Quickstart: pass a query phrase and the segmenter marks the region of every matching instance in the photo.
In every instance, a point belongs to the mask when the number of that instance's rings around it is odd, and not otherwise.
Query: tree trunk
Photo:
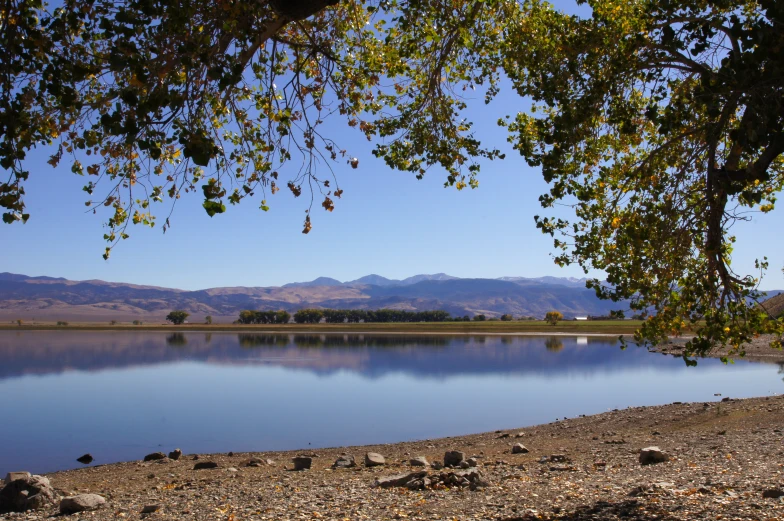
[[[305,19],[327,7],[337,4],[339,0],[271,0],[271,4],[275,11],[288,20],[292,21]]]

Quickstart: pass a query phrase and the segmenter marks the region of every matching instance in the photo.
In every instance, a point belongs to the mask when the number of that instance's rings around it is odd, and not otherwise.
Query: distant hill
[[[784,293],[779,293],[763,302],[762,301],[762,305],[773,317],[781,317],[784,313]]]
[[[288,283],[282,287],[303,287],[326,286],[338,286],[344,284],[340,281],[332,278],[326,277],[319,277],[309,282]]]
[[[371,275],[345,283],[332,278],[320,277],[311,282],[287,284],[281,287],[222,287],[193,291],[95,280],[83,281],[0,273],[0,321],[26,320],[102,322],[110,320],[162,322],[169,310],[182,309],[192,313],[192,320],[200,320],[211,314],[216,322],[233,321],[242,309],[282,309],[293,311],[306,307],[364,309],[391,308],[409,310],[445,309],[455,316],[483,314],[493,318],[508,313],[517,316],[543,317],[548,310],[559,310],[568,318],[578,315],[604,315],[624,305],[597,299],[593,291],[584,288],[584,280],[575,279],[507,277],[502,279],[458,278],[444,274],[418,275],[401,280],[388,279],[379,275]]]

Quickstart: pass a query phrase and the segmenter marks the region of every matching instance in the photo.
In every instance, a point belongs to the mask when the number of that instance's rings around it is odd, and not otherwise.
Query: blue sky
[[[371,156],[371,145],[357,132],[341,128],[341,144],[361,160],[356,171],[341,161],[334,167],[344,194],[331,214],[314,204],[312,232],[305,236],[301,232],[306,202],[293,199],[287,189],[267,198],[272,210],[266,213],[258,210],[258,201],[247,201],[212,219],[205,214],[198,194],[187,194],[177,203],[170,231],[131,227],[131,238],[118,246],[108,261],[103,261],[103,216],[85,213],[84,179],[71,174],[67,165],[54,169],[46,164],[49,151],[35,151],[30,158],[26,200],[31,218],[27,224],[0,225],[0,271],[37,275],[60,276],[75,280],[98,279],[192,289],[220,286],[269,286],[327,276],[348,281],[373,272],[394,279],[421,273],[445,272],[460,277],[539,276],[584,276],[580,268],[559,268],[552,263],[552,240],[535,229],[533,216],[542,212],[537,197],[547,189],[538,169],[529,168],[506,142],[506,133],[494,124],[499,115],[526,109],[524,101],[507,90],[486,110],[479,99],[475,130],[483,142],[508,152],[506,160],[483,164],[478,190],[443,188],[445,174],[434,169],[420,182],[410,174],[393,171]],[[754,215],[752,223],[740,223],[733,230],[738,239],[732,266],[740,273],[752,272],[754,259],[767,255],[772,264],[762,288],[784,290],[784,241],[778,240],[782,222],[780,211],[767,215]]]

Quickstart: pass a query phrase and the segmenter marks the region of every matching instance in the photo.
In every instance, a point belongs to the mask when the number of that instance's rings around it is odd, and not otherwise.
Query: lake
[[[262,451],[395,442],[514,428],[618,408],[683,401],[717,401],[715,393],[736,398],[780,394],[784,388],[778,365],[739,362],[726,366],[717,360],[701,360],[696,368],[687,368],[682,360],[634,347],[620,351],[617,339],[609,337],[348,335],[157,332],[0,332],[0,475],[17,470],[44,472],[77,467],[76,458],[89,451],[95,458],[94,464],[140,459],[147,453],[181,448],[185,453]]]

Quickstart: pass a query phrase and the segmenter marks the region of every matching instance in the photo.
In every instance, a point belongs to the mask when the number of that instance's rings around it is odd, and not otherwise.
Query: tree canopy
[[[9,174],[0,184],[4,222],[27,221],[24,199],[25,158],[35,148],[53,149],[52,166],[66,160],[75,174],[85,176],[86,207],[107,213],[106,253],[128,234],[128,224],[156,225],[156,206],[164,205],[164,232],[172,206],[183,194],[198,192],[210,217],[250,197],[266,212],[280,187],[307,199],[303,233],[310,232],[313,203],[330,212],[343,193],[332,170],[337,161],[359,168],[357,160],[324,125],[327,120],[341,120],[374,142],[374,154],[389,166],[421,177],[434,165],[446,172],[446,186],[476,187],[480,160],[503,158],[499,150],[483,145],[465,116],[465,91],[477,88],[487,103],[497,94],[505,74],[518,94],[534,107],[498,121],[509,130],[510,141],[530,165],[540,168],[551,189],[539,199],[545,209],[570,205],[575,218],[553,215],[537,217],[537,227],[554,236],[558,263],[605,271],[608,279],[589,282],[600,297],[631,302],[632,309],[650,315],[636,338],[655,342],[693,327],[698,337],[687,345],[687,354],[706,351],[716,342],[738,348],[759,333],[783,334],[784,326],[757,304],[759,279],[769,263],[759,259],[759,274],[738,274],[731,269],[732,225],[753,211],[770,212],[784,183],[784,27],[784,4],[770,0],[590,0],[590,17],[566,15],[541,0],[368,0],[225,0],[182,3],[169,0],[68,0],[50,10],[39,0],[14,0],[0,8],[0,164]]]
[[[784,181],[784,4],[775,1],[651,0],[630,2],[590,2],[594,14],[587,20],[565,15],[540,2],[529,2],[522,23],[509,33],[504,67],[519,94],[537,102],[533,113],[521,113],[507,122],[514,145],[532,166],[540,167],[551,188],[540,200],[545,209],[564,203],[574,207],[576,220],[539,216],[536,226],[555,237],[559,265],[575,264],[607,273],[607,281],[590,281],[599,296],[616,300],[629,299],[632,309],[652,312],[637,338],[657,341],[695,327],[698,336],[687,345],[687,354],[707,351],[716,342],[738,348],[759,333],[782,333],[782,325],[757,304],[760,274],[738,274],[732,271],[733,224],[755,212],[770,212]],[[760,273],[768,267],[767,259],[758,259]]]
[[[128,224],[156,225],[155,205],[169,201],[166,211],[186,192],[201,193],[206,214],[213,216],[253,195],[263,211],[270,210],[270,196],[285,186],[294,196],[309,195],[303,233],[311,231],[310,211],[315,201],[329,212],[343,193],[331,168],[335,161],[346,161],[354,168],[360,166],[334,135],[321,132],[326,119],[338,118],[376,142],[374,154],[393,167],[422,176],[434,164],[447,170],[447,185],[476,186],[477,158],[497,158],[500,152],[483,148],[471,131],[471,123],[459,117],[466,103],[456,92],[478,84],[494,93],[500,72],[490,62],[500,60],[497,19],[502,19],[503,2],[454,1],[447,10],[440,2],[300,0],[233,0],[182,2],[174,0],[67,0],[51,11],[39,0],[14,0],[2,7],[0,73],[0,164],[10,175],[0,186],[4,222],[27,221],[24,201],[25,159],[32,149],[53,144],[52,166],[68,160],[74,173],[85,176],[86,206],[96,211],[108,207],[107,258],[116,242],[128,236]]]

